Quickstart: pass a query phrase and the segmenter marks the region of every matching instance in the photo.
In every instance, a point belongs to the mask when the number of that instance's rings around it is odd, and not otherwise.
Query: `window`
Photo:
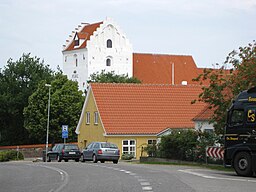
[[[108,58],[106,61],[106,66],[111,66],[111,59]]]
[[[75,59],[76,67],[78,66],[78,59],[77,58]]]
[[[135,140],[123,140],[123,143],[122,148],[123,154],[132,154],[135,158],[136,156],[136,144]]]
[[[112,48],[112,42],[109,38],[107,41],[107,48]]]
[[[90,112],[86,112],[86,124],[90,124]]]
[[[155,140],[148,140],[148,145],[156,145],[157,141]]]
[[[233,126],[242,125],[243,123],[244,115],[244,111],[240,109],[236,109],[232,111],[230,122],[231,126]]]
[[[98,124],[98,112],[94,112],[94,124]]]
[[[75,40],[74,41],[74,46],[79,46],[79,39]]]

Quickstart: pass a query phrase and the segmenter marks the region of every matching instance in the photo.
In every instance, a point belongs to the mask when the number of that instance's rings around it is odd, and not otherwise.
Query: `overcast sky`
[[[107,17],[111,17],[120,27],[126,35],[133,47],[134,52],[139,53],[154,53],[184,55],[192,55],[198,67],[211,67],[216,63],[222,64],[225,60],[227,54],[233,50],[246,45],[256,39],[256,0],[0,0],[0,69],[6,64],[8,59],[12,57],[15,62],[24,53],[29,53],[42,59],[54,69],[59,65],[62,69],[62,45],[74,29],[82,22],[92,23],[102,21]]]

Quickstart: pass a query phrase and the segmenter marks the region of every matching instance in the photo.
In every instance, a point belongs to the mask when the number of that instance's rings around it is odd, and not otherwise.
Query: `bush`
[[[135,157],[131,154],[122,154],[121,159],[124,160],[130,160],[134,158]]]
[[[162,157],[167,158],[179,160],[183,160],[201,162],[205,161],[205,152],[206,146],[213,146],[217,141],[217,136],[212,133],[204,133],[192,130],[177,130],[179,131],[174,131],[169,135],[164,136],[161,138],[161,142],[159,145],[159,150],[158,154]]]
[[[23,154],[21,152],[13,151],[15,150],[10,150],[8,151],[0,151],[0,162],[3,162],[13,160],[23,160],[24,158]],[[17,155],[18,152],[18,157]]]

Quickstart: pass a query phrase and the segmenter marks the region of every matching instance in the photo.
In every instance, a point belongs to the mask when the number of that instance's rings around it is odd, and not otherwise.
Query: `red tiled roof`
[[[194,117],[205,107],[205,103],[197,103],[192,105],[191,101],[197,98],[201,90],[201,86],[161,85],[135,84],[102,84],[96,83],[91,85],[92,90],[104,127],[107,134],[156,134],[168,128],[193,128],[194,126],[192,119]]]
[[[200,84],[191,80],[197,77],[201,72],[202,74],[202,69],[198,69],[192,57],[193,56],[173,55],[153,54],[149,54],[133,53],[133,76],[139,78],[143,83],[152,84],[172,84],[172,70],[174,67],[174,84],[181,84],[182,81],[187,81],[188,84]]]
[[[90,24],[83,27],[83,29],[79,32],[77,34],[78,38],[81,39],[85,39],[85,40],[79,47],[75,48],[75,46],[74,46],[75,44],[73,40],[72,43],[63,51],[68,51],[72,50],[85,48],[87,44],[87,42],[90,38],[94,31],[96,31],[96,29],[104,22],[100,22],[98,23]]]
[[[213,108],[209,108],[208,104],[202,111],[193,118],[193,121],[203,121],[208,120],[206,121],[210,120],[210,119],[213,115],[214,114],[214,110]]]

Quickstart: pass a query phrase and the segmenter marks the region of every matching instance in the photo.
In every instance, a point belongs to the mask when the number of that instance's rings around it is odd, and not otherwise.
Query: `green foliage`
[[[256,75],[255,71],[256,67],[256,45],[255,41],[247,46],[239,48],[239,51],[232,51],[227,57],[224,65],[218,70],[209,69],[205,69],[202,74],[193,80],[202,83],[209,82],[209,86],[203,86],[202,91],[197,101],[202,101],[209,104],[209,107],[215,110],[213,117],[211,118],[211,122],[215,122],[215,130],[217,134],[223,134],[226,118],[226,112],[231,104],[232,100],[238,93],[242,91],[250,88],[256,85]],[[225,69],[226,64],[232,67],[230,70]]]
[[[171,132],[171,134],[161,137],[161,141],[158,147],[159,153],[157,154],[161,157],[179,160],[183,160],[194,161],[200,162],[205,160],[205,152],[206,146],[213,146],[217,141],[218,143],[218,139],[215,134],[209,133],[205,133],[199,132],[192,130],[176,130]]]
[[[88,83],[96,82],[101,83],[141,83],[141,81],[136,78],[132,77],[128,77],[128,75],[118,75],[114,74],[114,71],[110,72],[105,72],[104,70],[100,72],[102,73],[93,73],[90,77],[90,81],[89,79]]]
[[[0,162],[3,162],[13,160],[24,160],[24,157],[22,153],[21,152],[13,151],[15,150],[10,150],[8,151],[0,151]]]
[[[156,157],[157,155],[157,145],[155,144],[149,144],[145,147],[144,148],[143,150],[146,152],[147,152],[148,156],[151,157]]]
[[[23,54],[21,58],[15,62],[11,59],[8,60],[6,65],[0,74],[0,135],[0,144],[5,145],[24,144],[29,143],[27,131],[23,126],[24,119],[23,115],[23,111],[24,107],[28,105],[28,99],[31,94],[37,89],[37,85],[41,80],[50,81],[53,73],[53,71],[49,69],[49,66],[45,66],[43,62],[41,62],[39,58],[35,57],[31,57],[30,54]]]
[[[67,77],[59,73],[55,75],[54,79],[51,83],[50,92],[50,111],[49,134],[49,143],[59,142],[63,142],[62,135],[62,125],[68,125],[69,130],[68,135],[68,141],[73,142],[77,140],[77,136],[75,132],[76,126],[79,119],[83,104],[84,98],[81,91],[78,91],[78,83],[67,79]],[[25,118],[24,125],[27,130],[31,141],[32,139],[34,143],[45,143],[47,122],[48,114],[49,87],[45,87],[46,81],[41,81],[37,89],[29,98],[29,102],[28,106],[24,108],[24,116]]]
[[[122,154],[121,159],[124,160],[130,160],[134,158],[135,157],[131,154]]]

